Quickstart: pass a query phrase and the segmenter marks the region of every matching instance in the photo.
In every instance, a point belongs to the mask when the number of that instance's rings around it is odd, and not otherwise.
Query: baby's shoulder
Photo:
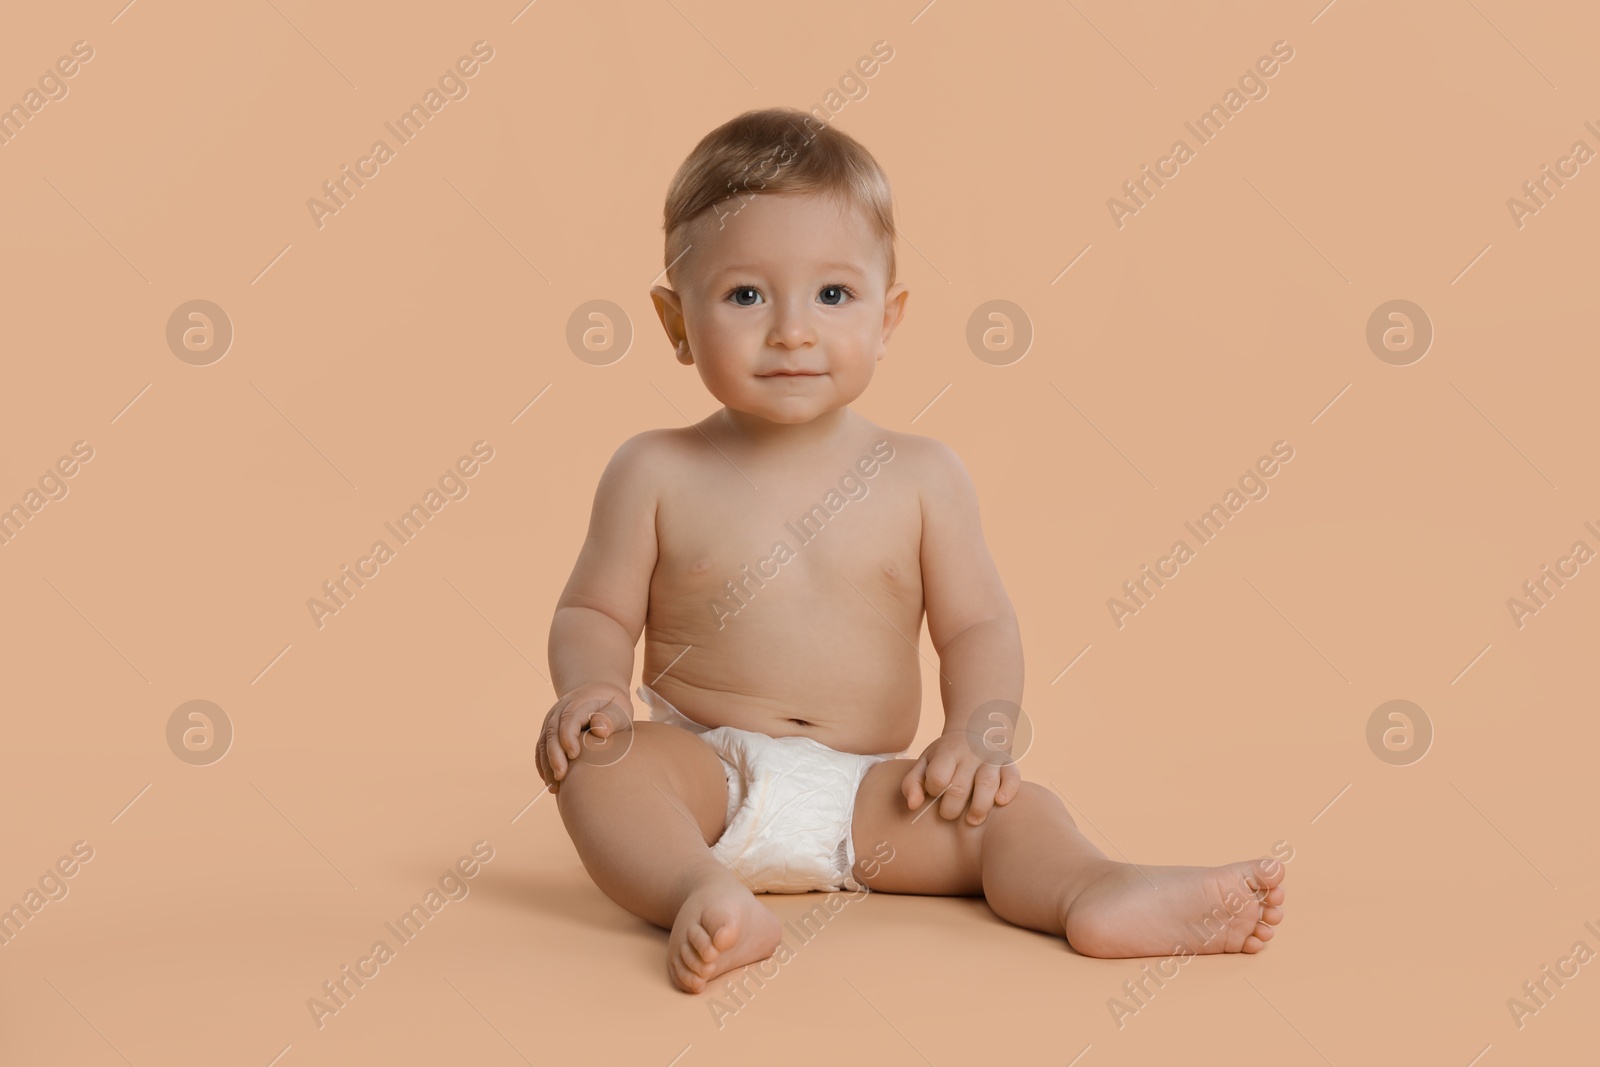
[[[597,493],[603,499],[616,501],[618,505],[628,507],[652,505],[660,497],[663,487],[673,482],[673,475],[681,471],[689,461],[685,457],[689,448],[680,431],[668,428],[644,430],[625,439],[615,448],[600,477]]]
[[[611,465],[627,469],[659,474],[691,461],[693,443],[688,436],[694,433],[693,428],[667,428],[644,430],[629,437],[620,443],[612,456]]]
[[[913,487],[926,522],[965,521],[959,517],[974,510],[977,503],[976,487],[963,459],[950,445],[934,437],[893,431],[880,431],[873,436],[878,448],[891,450],[894,458],[890,466],[899,465],[900,471],[898,477]]]
[[[939,483],[952,477],[963,475],[965,471],[961,458],[949,445],[937,438],[874,427],[875,448],[881,453],[886,453],[920,483]]]

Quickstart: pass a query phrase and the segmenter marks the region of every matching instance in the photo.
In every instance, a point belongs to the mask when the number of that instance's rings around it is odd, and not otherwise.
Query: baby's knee
[[[995,811],[1013,810],[1018,813],[1027,813],[1031,815],[1044,815],[1057,819],[1064,819],[1067,823],[1075,825],[1070,814],[1060,796],[1052,789],[1039,783],[1024,781],[1013,798],[1005,805],[996,805]]]
[[[580,733],[577,756],[568,759],[568,777],[575,771],[586,776],[598,769],[635,771],[660,764],[665,757],[663,749],[670,746],[671,736],[662,737],[662,732],[676,729],[665,724],[644,720],[634,720],[628,729],[613,730],[600,736],[588,729]]]
[[[634,791],[628,783],[643,766],[652,761],[647,753],[651,741],[643,734],[630,729],[605,736],[596,736],[590,731],[580,732],[576,755],[566,755],[566,765],[555,794],[558,809],[565,820],[576,810],[604,810],[622,801]]]
[[[625,789],[624,783],[651,782],[673,789],[681,789],[687,771],[705,771],[701,764],[708,764],[716,773],[712,777],[721,785],[720,764],[709,745],[674,725],[648,720],[634,720],[629,728],[600,736],[588,730],[580,734],[578,756],[569,759],[562,789],[570,782],[582,783],[580,789],[608,782]]]

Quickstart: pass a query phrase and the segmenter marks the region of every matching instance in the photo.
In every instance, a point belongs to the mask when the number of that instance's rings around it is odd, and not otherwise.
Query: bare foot
[[[1069,945],[1086,956],[1113,958],[1261,951],[1283,917],[1285,867],[1276,859],[1265,858],[1218,867],[1116,865],[1080,891],[1066,907],[1062,925]]]
[[[781,941],[781,922],[757,898],[730,873],[725,879],[716,878],[692,891],[680,909],[668,939],[668,971],[677,987],[689,993],[701,993],[710,981],[729,970],[771,957]]]

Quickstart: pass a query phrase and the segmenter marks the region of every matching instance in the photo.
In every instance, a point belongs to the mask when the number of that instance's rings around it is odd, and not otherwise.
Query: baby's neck
[[[720,422],[722,430],[734,440],[750,447],[783,451],[796,449],[809,451],[829,444],[854,431],[861,419],[847,406],[842,406],[805,423],[793,424],[779,423],[748,413],[724,407],[715,418]]]

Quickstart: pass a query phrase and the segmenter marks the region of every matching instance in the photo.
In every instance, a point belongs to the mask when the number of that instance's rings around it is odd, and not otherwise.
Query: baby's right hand
[[[619,731],[632,729],[633,709],[629,692],[608,683],[590,683],[574,689],[558,700],[547,715],[536,750],[536,761],[540,775],[550,792],[557,792],[571,762],[579,756],[582,744],[581,735],[586,729],[605,739]]]

